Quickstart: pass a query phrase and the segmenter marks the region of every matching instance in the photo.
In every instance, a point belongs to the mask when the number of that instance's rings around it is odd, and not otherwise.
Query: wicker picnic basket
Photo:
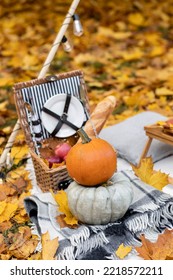
[[[82,70],[76,70],[69,72],[51,76],[46,76],[45,78],[37,79],[25,82],[18,83],[14,85],[14,97],[16,105],[18,115],[20,122],[21,127],[25,135],[26,141],[29,147],[34,167],[37,183],[43,192],[47,192],[51,189],[55,192],[59,189],[62,182],[68,182],[70,179],[65,165],[50,169],[36,151],[35,143],[30,125],[29,118],[29,114],[27,109],[26,104],[30,103],[36,112],[38,122],[42,131],[41,140],[47,139],[52,136],[45,129],[41,122],[41,113],[42,107],[47,100],[51,97],[59,93],[69,93],[74,96],[78,98],[81,102],[84,108],[85,114],[85,123],[88,118],[89,106],[86,88],[84,80]],[[82,93],[80,91],[82,85]]]

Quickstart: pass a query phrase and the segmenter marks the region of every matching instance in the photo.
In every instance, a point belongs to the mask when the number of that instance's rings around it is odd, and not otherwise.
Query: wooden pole
[[[56,53],[64,35],[68,27],[78,5],[80,1],[81,0],[73,0],[73,1],[65,18],[58,33],[49,53],[46,59],[38,76],[38,78],[43,78],[46,74],[52,61],[53,60]],[[4,150],[1,155],[0,160],[0,171],[6,164],[6,160],[7,154],[11,149],[12,147],[17,134],[20,129],[20,121],[18,120],[14,127],[12,132],[9,138]]]
[[[69,25],[73,15],[74,15],[76,9],[80,1],[81,0],[74,0],[72,3],[70,8],[59,31],[55,40],[48,55],[42,68],[38,76],[38,78],[40,78],[44,77],[55,55],[57,51],[59,46],[61,43],[63,37]]]

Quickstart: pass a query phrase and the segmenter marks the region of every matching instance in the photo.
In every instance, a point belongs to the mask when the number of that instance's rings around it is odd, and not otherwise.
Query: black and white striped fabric
[[[37,85],[32,85],[34,86],[24,88],[21,90],[23,97],[24,102],[26,102],[30,104],[33,110],[34,114],[34,119],[39,121],[40,133],[41,131],[42,137],[40,138],[45,139],[50,137],[49,131],[48,133],[41,122],[41,111],[44,105],[49,98],[58,94],[64,93],[69,94],[76,97],[80,100],[80,77],[78,76],[72,76],[74,77],[69,77],[52,81]],[[26,112],[28,118],[29,120],[28,112]],[[85,120],[86,121],[87,119],[87,114]]]
[[[122,243],[126,246],[141,246],[140,235],[143,234],[152,241],[156,240],[159,233],[162,233],[166,228],[171,229],[173,228],[173,197],[156,189],[140,180],[131,170],[116,172],[114,176],[121,177],[131,182],[134,193],[134,198],[128,210],[123,218],[115,222],[104,225],[92,225],[80,224],[77,228],[73,229],[68,227],[60,228],[56,218],[58,214],[57,205],[51,194],[52,193],[36,193],[31,196],[26,198],[24,202],[26,210],[32,221],[41,235],[48,231],[51,238],[58,237],[59,243],[56,254],[56,259],[75,260],[85,259],[90,260],[95,259],[99,260],[106,259],[117,259],[115,252]]]

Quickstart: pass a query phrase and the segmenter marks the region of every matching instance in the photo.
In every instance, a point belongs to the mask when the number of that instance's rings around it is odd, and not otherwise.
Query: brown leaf
[[[1,234],[0,235],[0,254],[1,254],[7,251],[8,247],[7,249],[7,245],[6,245],[4,236]]]
[[[12,249],[12,251],[22,246],[26,241],[27,240],[31,237],[31,232],[30,228],[26,227],[20,227],[18,232],[15,234],[14,234],[13,238],[13,242],[11,246],[9,248],[10,252]]]
[[[136,251],[138,252],[140,256],[146,260],[160,260],[173,259],[173,230],[170,230],[166,229],[163,233],[159,235],[157,241],[154,243],[146,239],[145,236],[141,236],[142,246],[140,247],[136,247]]]
[[[59,223],[60,228],[68,227],[73,228],[77,228],[77,225],[73,224],[75,225],[70,225],[65,222],[65,215],[63,214],[59,215],[56,217],[56,218],[58,225]]]
[[[11,221],[5,221],[1,223],[0,224],[0,232],[3,232],[11,228],[12,226],[12,225]]]
[[[0,185],[1,186],[0,195],[0,200],[4,200],[7,196],[12,195],[14,195],[16,191],[16,190],[10,182],[5,182],[7,183],[2,183],[4,184]]]
[[[18,259],[24,259],[24,260],[28,259],[29,256],[34,253],[35,250],[38,244],[38,240],[34,239],[29,239],[31,240],[27,240],[22,244],[23,245],[19,247],[14,250],[12,250],[10,251],[12,255]]]
[[[42,256],[41,252],[37,252],[37,253],[31,255],[28,259],[29,260],[41,260]]]

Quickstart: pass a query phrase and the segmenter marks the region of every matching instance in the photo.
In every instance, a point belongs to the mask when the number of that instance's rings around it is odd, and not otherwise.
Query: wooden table
[[[148,137],[148,139],[144,148],[141,156],[140,161],[140,163],[142,159],[146,157],[153,140],[154,139],[156,139],[160,141],[173,146],[173,135],[164,132],[164,131],[163,127],[156,124],[152,124],[154,125],[146,126],[144,128],[145,132]]]

